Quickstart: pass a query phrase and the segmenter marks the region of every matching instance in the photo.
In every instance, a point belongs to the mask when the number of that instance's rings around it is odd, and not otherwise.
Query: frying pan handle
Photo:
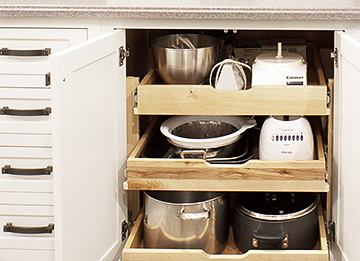
[[[259,231],[254,231],[252,234],[252,243],[253,247],[257,248],[261,245],[261,241],[267,241],[276,242],[280,242],[281,244],[281,248],[283,249],[287,249],[288,247],[288,234],[284,233],[286,232],[282,232],[278,235],[264,234],[257,232]]]

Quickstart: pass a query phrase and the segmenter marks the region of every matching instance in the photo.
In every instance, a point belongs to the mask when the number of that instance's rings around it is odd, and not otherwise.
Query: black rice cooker
[[[318,221],[317,206],[319,199],[319,195],[312,193],[278,193],[252,192],[250,193],[238,193],[235,199],[234,230],[234,237],[235,243],[239,250],[244,253],[250,249],[313,249],[318,239]]]

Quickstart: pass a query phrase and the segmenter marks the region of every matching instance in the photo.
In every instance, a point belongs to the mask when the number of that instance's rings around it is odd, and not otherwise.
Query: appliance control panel
[[[278,129],[271,133],[271,141],[276,144],[281,145],[289,146],[296,145],[303,142],[306,138],[306,136],[303,131],[298,130],[294,129]]]

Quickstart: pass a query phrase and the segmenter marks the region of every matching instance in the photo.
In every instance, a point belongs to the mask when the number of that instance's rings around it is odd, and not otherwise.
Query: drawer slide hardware
[[[123,242],[125,240],[127,236],[127,232],[130,231],[131,225],[132,227],[132,223],[131,221],[123,220],[121,227],[122,239]]]
[[[336,49],[334,51],[330,53],[330,56],[333,60],[334,58],[334,63],[336,68],[338,68],[338,48],[334,48]]]
[[[26,110],[28,109],[23,110],[15,109],[11,109],[8,107],[4,107],[0,109],[0,113],[1,115],[18,116],[49,116],[51,112],[51,108],[49,107],[44,108],[46,109],[32,109]]]
[[[126,51],[122,45],[119,49],[119,67],[123,66],[124,62],[125,59],[130,56],[130,51],[127,50]]]
[[[50,234],[53,232],[54,228],[54,224],[52,223],[51,222],[48,226],[40,227],[30,227],[14,226],[12,222],[8,222],[7,224],[3,226],[3,231],[6,232],[16,233],[23,234]]]
[[[31,176],[36,175],[51,175],[52,171],[53,173],[53,168],[52,166],[48,166],[45,168],[32,169],[20,168],[12,168],[11,165],[4,165],[6,166],[2,167],[1,172],[2,174],[19,175]]]
[[[39,50],[15,50],[6,48],[2,48],[1,50],[0,48],[0,55],[11,56],[49,56],[51,53],[51,48],[47,48]]]

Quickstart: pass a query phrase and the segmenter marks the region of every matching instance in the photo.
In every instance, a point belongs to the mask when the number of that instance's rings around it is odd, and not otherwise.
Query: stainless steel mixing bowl
[[[210,36],[198,34],[179,34],[175,35],[168,35],[153,39],[151,42],[154,65],[156,70],[165,83],[174,84],[199,84],[205,81],[209,75],[211,69],[217,61],[219,46],[219,41],[217,38]]]

